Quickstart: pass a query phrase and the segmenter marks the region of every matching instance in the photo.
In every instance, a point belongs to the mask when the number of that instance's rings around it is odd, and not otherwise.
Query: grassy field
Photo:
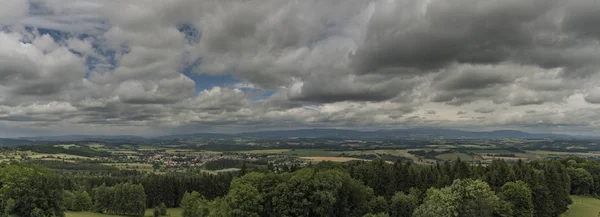
[[[600,213],[600,200],[595,198],[578,196],[571,196],[573,203],[569,208],[570,209],[559,217],[597,217]]]
[[[338,153],[333,152],[322,149],[297,149],[295,150],[291,150],[287,152],[286,153],[286,154],[291,155],[295,155],[301,157],[334,157],[338,156]]]
[[[92,158],[75,155],[65,154],[46,154],[41,153],[37,154],[34,154],[27,156],[33,159],[38,159],[47,160],[52,158],[57,159],[71,159],[69,160],[76,159],[92,159]],[[49,157],[51,158],[48,158]]]
[[[528,151],[528,153],[530,153],[538,155],[546,155],[565,156],[591,156],[596,157],[600,156],[600,153],[596,153],[592,152],[589,153],[585,152],[564,152],[546,151],[538,150],[536,151]]]
[[[90,212],[66,212],[66,217],[120,217],[120,215],[114,215],[102,214]],[[181,215],[183,210],[180,208],[169,208],[167,212],[169,217],[180,217],[183,215]],[[153,209],[147,209],[145,213],[145,217],[149,217],[153,216]]]
[[[88,147],[93,148],[97,148],[95,149],[99,148],[103,148],[106,146],[103,144],[88,144]]]
[[[448,153],[444,154],[441,154],[436,156],[436,158],[443,160],[455,160],[458,158],[460,158],[462,160],[472,160],[474,159],[473,156],[467,154],[461,153]]]
[[[153,166],[152,164],[134,163],[103,163],[103,165],[111,166],[115,167],[119,169],[128,170],[135,170],[139,171],[152,172],[154,171]]]
[[[163,150],[166,152],[164,153],[173,154],[222,154],[222,152],[210,151],[202,150],[204,151],[198,151],[193,149],[167,148]]]
[[[290,151],[292,150],[290,149],[267,149],[265,150],[257,150],[241,151],[237,151],[233,153],[252,154],[285,154]]]
[[[67,149],[71,148],[72,147],[79,147],[78,145],[72,144],[65,144],[61,145],[54,145],[54,147],[61,147]]]
[[[508,150],[494,149],[489,150],[487,149],[474,149],[472,150],[468,150],[466,151],[475,153],[484,154],[490,154],[509,153],[514,153]]]
[[[324,161],[341,162],[346,162],[356,160],[362,160],[362,159],[346,157],[299,157],[302,159],[311,160],[309,161],[318,162]]]

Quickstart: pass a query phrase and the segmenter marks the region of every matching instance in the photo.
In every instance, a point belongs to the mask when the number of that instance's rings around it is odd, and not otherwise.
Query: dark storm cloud
[[[400,3],[388,5],[396,8],[388,13],[375,14],[369,25],[369,31],[364,45],[360,47],[354,56],[352,65],[360,72],[368,72],[391,67],[411,67],[425,70],[441,68],[452,62],[480,64],[493,64],[508,60],[515,50],[522,49],[532,45],[534,36],[528,25],[544,15],[557,0],[523,0],[493,1],[461,0],[451,0],[449,1],[430,1],[420,15],[419,7],[407,7]],[[412,17],[407,20],[397,20],[402,13],[413,13]],[[383,7],[381,10],[390,10]]]
[[[50,95],[55,94],[61,92],[64,88],[64,84],[63,84],[59,82],[48,82],[46,81],[42,82],[37,82],[24,84],[18,87],[11,92],[17,95],[30,95],[39,96]]]
[[[491,68],[468,68],[457,71],[451,71],[442,73],[436,76],[433,80],[432,85],[438,89],[451,91],[454,90],[464,90],[462,89],[472,90],[483,89],[512,82],[515,78],[510,71],[502,71]]]
[[[341,74],[342,75],[318,76],[313,76],[302,83],[302,85],[296,90],[293,85],[289,95],[290,100],[308,101],[312,102],[325,103],[344,101],[357,101],[378,102],[392,99],[402,93],[410,92],[415,86],[419,84],[420,79],[407,79],[378,75],[354,76],[348,76]]]
[[[564,19],[562,23],[562,27],[565,31],[575,33],[578,37],[585,38],[589,38],[600,39],[600,3],[596,0],[573,0],[566,8],[565,12],[566,14]]]

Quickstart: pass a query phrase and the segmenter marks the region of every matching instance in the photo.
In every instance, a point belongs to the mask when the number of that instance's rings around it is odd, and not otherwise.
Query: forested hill
[[[600,164],[593,161],[571,157],[566,159],[513,163],[497,160],[486,166],[469,164],[460,160],[427,166],[419,166],[401,162],[393,164],[381,160],[340,163],[325,162],[301,168],[273,168],[250,171],[243,169],[237,174],[188,173],[184,174],[158,174],[124,173],[117,171],[111,174],[79,173],[75,176],[52,171],[36,165],[22,165],[14,162],[0,164],[0,207],[4,215],[25,216],[62,216],[66,210],[94,212],[119,215],[142,216],[146,208],[156,207],[156,216],[160,216],[167,207],[181,207],[184,217],[239,217],[243,216],[260,217],[296,216],[333,217],[385,217],[444,217],[467,216],[490,217],[556,217],[567,210],[570,203],[569,194],[600,196]]]
[[[15,147],[25,145],[31,145],[40,144],[39,142],[23,139],[8,139],[0,138],[0,147]]]

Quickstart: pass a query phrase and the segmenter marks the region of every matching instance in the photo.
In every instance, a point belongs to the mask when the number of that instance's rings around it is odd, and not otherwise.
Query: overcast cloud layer
[[[235,132],[252,130],[321,127],[372,129],[418,127],[435,127],[473,129],[517,129],[535,132],[553,132],[594,135],[600,131],[600,2],[596,0],[247,0],[3,0],[0,11],[0,136],[58,134],[128,134],[151,135],[198,132]],[[213,78],[226,78],[236,82],[232,84],[220,82]]]

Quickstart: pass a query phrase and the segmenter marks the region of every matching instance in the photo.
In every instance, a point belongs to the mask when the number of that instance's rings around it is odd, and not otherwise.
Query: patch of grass
[[[286,154],[291,155],[295,155],[301,157],[310,157],[314,156],[325,157],[334,157],[338,156],[338,153],[321,149],[297,149],[295,150],[291,150],[287,152],[286,153]]]
[[[70,160],[77,159],[94,159],[92,158],[75,155],[65,154],[48,154],[38,153],[40,154],[35,154],[27,156],[33,159],[48,159],[52,158],[57,159],[66,159]]]
[[[301,157],[301,159],[309,160],[315,162],[327,161],[338,162],[344,162],[357,160],[362,161],[362,159],[345,157]]]
[[[119,169],[128,170],[133,170],[149,172],[153,172],[154,170],[152,166],[154,166],[152,164],[136,163],[103,163],[103,165],[112,166]]]
[[[519,158],[523,158],[529,160],[536,160],[543,159],[543,156],[529,153],[515,153],[515,156]]]
[[[183,209],[181,208],[170,208],[166,210],[169,217],[181,217],[182,215]],[[147,209],[145,213],[145,216],[153,216],[153,210],[155,209]]]
[[[569,206],[569,210],[568,210],[563,214],[559,217],[597,217],[600,212],[600,200],[595,198],[589,197],[585,197],[572,195],[571,198],[573,200],[573,204]]]
[[[138,152],[130,150],[122,150],[124,149],[117,150],[109,149],[109,152],[116,154],[138,154]]]
[[[600,156],[600,153],[595,153],[577,152],[563,152],[547,151],[537,150],[535,151],[528,151],[528,153],[530,153],[538,155],[547,155],[566,156]]]
[[[467,150],[467,152],[470,152],[482,154],[508,154],[512,153],[512,152],[508,150],[494,149],[476,149],[472,150]]]

